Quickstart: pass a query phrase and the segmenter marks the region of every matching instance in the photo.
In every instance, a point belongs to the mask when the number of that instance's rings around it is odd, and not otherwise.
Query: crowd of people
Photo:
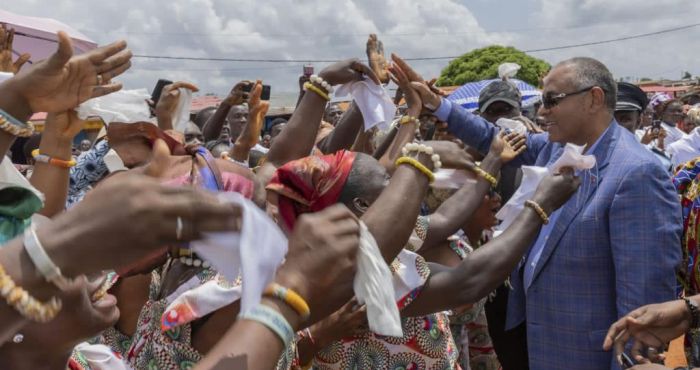
[[[108,122],[96,140],[75,141],[85,124],[76,110],[91,99],[100,99],[123,88],[116,80],[130,69],[132,54],[123,40],[75,56],[70,38],[60,31],[56,52],[47,59],[26,66],[27,56],[12,60],[12,30],[2,26],[0,36],[0,151],[6,154],[0,163],[0,338],[0,367],[10,369],[132,370],[151,369],[568,369],[662,369],[668,342],[685,334],[688,369],[700,364],[700,278],[696,240],[700,219],[700,127],[700,93],[648,96],[634,84],[617,82],[606,66],[593,58],[577,57],[557,63],[542,80],[542,96],[535,109],[525,110],[517,87],[505,77],[482,89],[477,112],[467,111],[397,55],[385,56],[380,42],[371,34],[367,44],[368,64],[354,58],[331,64],[315,75],[300,76],[298,102],[289,119],[266,120],[269,107],[262,80],[237,82],[217,107],[202,109],[183,126],[176,125],[178,104],[185,90],[198,91],[193,83],[181,81],[165,85],[155,101],[143,102],[153,117],[150,121]],[[387,127],[368,125],[376,120],[363,98],[351,101],[346,109],[331,101],[335,88],[358,83],[370,89],[394,83],[398,87]],[[35,112],[48,112],[40,135],[28,120]],[[496,214],[509,209],[508,223]]]

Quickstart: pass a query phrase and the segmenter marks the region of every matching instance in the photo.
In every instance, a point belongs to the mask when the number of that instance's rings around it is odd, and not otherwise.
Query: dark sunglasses
[[[583,93],[589,91],[598,86],[591,86],[574,92],[568,93],[548,93],[543,96],[542,102],[545,109],[550,109],[555,107],[562,102],[565,98]]]

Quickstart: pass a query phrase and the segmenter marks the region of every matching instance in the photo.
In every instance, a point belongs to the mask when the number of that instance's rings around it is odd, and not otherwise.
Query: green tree
[[[685,79],[691,79],[692,77],[691,73],[687,71],[685,72],[684,73],[684,74],[682,78]]]
[[[510,62],[519,64],[521,67],[516,77],[517,78],[538,87],[540,79],[551,67],[547,62],[530,56],[512,47],[507,47],[496,45],[474,50],[450,62],[448,66],[443,70],[440,77],[437,82],[437,86],[447,86],[462,85],[468,82],[481,81],[479,80],[498,78],[498,66],[503,63]]]

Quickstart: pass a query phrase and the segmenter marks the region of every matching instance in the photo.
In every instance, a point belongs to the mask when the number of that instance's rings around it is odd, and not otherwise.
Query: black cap
[[[493,82],[481,90],[478,101],[479,107],[479,111],[484,112],[492,103],[500,101],[505,102],[516,108],[520,108],[521,104],[521,94],[517,87],[513,83],[506,81],[499,80]]]
[[[648,104],[648,98],[645,92],[643,91],[637,86],[633,84],[625,82],[618,82],[617,102],[615,110],[618,111],[637,111],[642,112]]]

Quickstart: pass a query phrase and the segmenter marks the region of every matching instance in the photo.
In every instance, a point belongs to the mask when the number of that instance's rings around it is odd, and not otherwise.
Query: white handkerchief
[[[178,103],[173,119],[174,119],[173,126],[174,129],[179,132],[184,133],[190,120],[190,112],[192,97],[192,90],[185,88],[180,88],[179,91],[180,94]]]
[[[582,155],[585,146],[579,146],[569,143],[567,143],[562,154],[554,163],[549,166],[551,173],[558,174],[561,169],[565,167],[570,167],[576,170],[585,170],[593,168],[596,163],[596,158],[592,155]]]
[[[79,353],[85,358],[89,365],[89,368],[95,370],[131,370],[132,368],[124,361],[112,352],[110,348],[104,345],[96,344],[91,344],[84,342],[77,345],[74,350]]]
[[[126,123],[146,121],[150,121],[150,111],[146,101],[150,96],[146,89],[138,89],[134,90],[122,90],[100,97],[91,99],[83,103],[76,108],[79,118],[84,120],[91,116],[98,116],[107,124],[114,122],[122,122]]]
[[[496,126],[497,126],[510,132],[514,132],[519,134],[523,134],[527,133],[527,128],[522,122],[505,118],[501,118],[496,121]]]
[[[277,268],[282,264],[288,248],[287,239],[277,225],[260,209],[255,204],[238,193],[223,193],[219,195],[221,201],[239,205],[242,209],[242,223],[240,233],[233,232],[213,233],[207,234],[204,240],[192,243],[192,248],[197,254],[211,263],[214,268],[225,276],[228,280],[233,281],[240,275],[242,279],[241,313],[245,313],[259,303],[264,289],[273,279]]]
[[[521,184],[510,199],[498,212],[495,216],[500,220],[502,220],[497,229],[502,231],[506,229],[515,219],[523,209],[526,201],[532,198],[538,185],[542,179],[549,173],[547,168],[534,166],[522,166],[522,177]]]
[[[365,78],[364,80],[351,82],[338,87],[335,93],[335,97],[343,97],[350,94],[361,111],[364,121],[365,131],[377,126],[382,130],[388,130],[396,112],[396,107],[382,86],[375,84],[372,80]]]
[[[469,182],[477,182],[470,176],[466,170],[450,169],[442,168],[434,172],[435,180],[431,185],[432,187],[437,188],[442,188],[459,189],[464,185]]]
[[[353,288],[358,302],[366,305],[369,327],[372,332],[384,336],[399,337],[403,336],[399,311],[394,298],[394,290],[392,284],[392,273],[383,258],[374,238],[364,223],[360,221],[360,244],[358,253],[357,270],[354,280]]]

